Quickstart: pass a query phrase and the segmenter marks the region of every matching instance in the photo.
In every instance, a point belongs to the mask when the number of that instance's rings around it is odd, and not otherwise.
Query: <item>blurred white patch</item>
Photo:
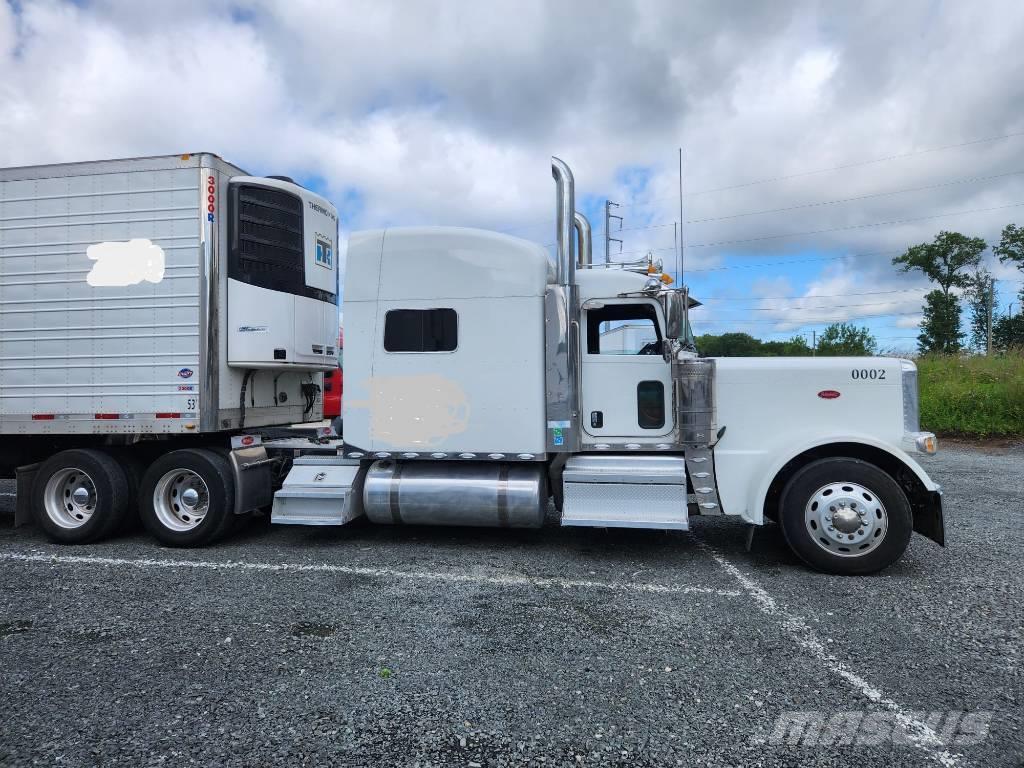
[[[96,287],[120,287],[139,284],[144,281],[158,283],[163,280],[165,269],[165,254],[162,248],[148,239],[132,239],[124,242],[103,242],[87,247],[87,257],[95,262],[87,278],[88,285]]]

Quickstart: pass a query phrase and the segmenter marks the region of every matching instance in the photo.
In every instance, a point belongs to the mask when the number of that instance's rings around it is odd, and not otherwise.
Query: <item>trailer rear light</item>
[[[116,413],[94,413],[94,419],[99,420],[115,420],[120,418],[120,415]]]
[[[159,413],[159,412],[154,415],[158,419],[177,419],[181,418],[181,412],[167,412]]]
[[[55,414],[33,414],[30,418],[34,421],[38,421],[55,420]]]

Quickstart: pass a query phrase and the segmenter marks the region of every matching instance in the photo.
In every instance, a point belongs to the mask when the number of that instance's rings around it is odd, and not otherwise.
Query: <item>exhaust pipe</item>
[[[573,285],[575,277],[575,260],[571,254],[575,207],[573,175],[567,164],[556,157],[552,157],[552,175],[556,182],[556,219],[557,265],[556,271],[558,284],[565,286]]]
[[[585,268],[592,266],[592,235],[591,226],[587,218],[580,212],[574,213],[574,224],[576,232],[578,256],[578,267]]]

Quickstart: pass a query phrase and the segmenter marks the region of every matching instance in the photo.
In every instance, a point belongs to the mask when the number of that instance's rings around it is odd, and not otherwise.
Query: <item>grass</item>
[[[989,357],[925,356],[918,359],[921,427],[941,435],[976,438],[1024,436],[1024,353],[1019,352]]]

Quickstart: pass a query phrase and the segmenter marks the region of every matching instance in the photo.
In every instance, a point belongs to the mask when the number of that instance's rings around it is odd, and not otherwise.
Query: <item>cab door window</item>
[[[646,302],[641,304],[613,304],[597,309],[588,310],[587,337],[587,354],[632,355],[657,355],[661,353],[662,336],[657,319],[655,306]]]

